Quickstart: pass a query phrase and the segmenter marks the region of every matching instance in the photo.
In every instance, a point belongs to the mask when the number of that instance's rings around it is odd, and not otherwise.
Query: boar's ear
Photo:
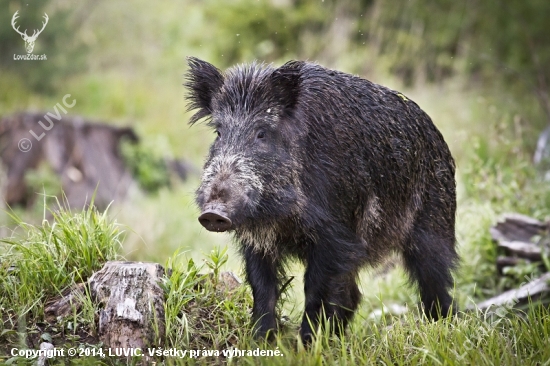
[[[216,67],[209,63],[193,57],[187,57],[189,70],[185,76],[185,81],[184,86],[190,90],[186,97],[189,100],[188,111],[199,109],[190,119],[188,123],[193,124],[202,118],[211,115],[212,111],[212,101],[215,94],[219,91],[223,84],[224,80],[222,73]]]
[[[296,106],[300,92],[300,86],[301,72],[304,62],[300,61],[289,61],[274,71],[271,78],[271,81],[276,100],[281,103],[285,110],[285,112],[289,112]]]

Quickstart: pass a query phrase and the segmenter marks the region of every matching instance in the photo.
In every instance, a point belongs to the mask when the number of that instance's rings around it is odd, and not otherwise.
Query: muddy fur
[[[287,258],[297,258],[305,264],[305,311],[300,333],[305,342],[310,340],[315,328],[324,317],[338,321],[340,330],[349,322],[360,301],[360,293],[356,283],[358,271],[365,266],[376,266],[393,253],[399,253],[413,283],[418,286],[426,314],[434,319],[452,312],[449,290],[452,284],[451,270],[459,263],[455,247],[455,221],[456,199],[453,158],[442,136],[426,113],[404,95],[356,76],[328,69],[314,63],[291,61],[278,68],[258,63],[236,66],[223,73],[207,62],[190,57],[186,85],[191,108],[197,110],[190,123],[205,117],[219,136],[212,145],[204,169],[203,181],[197,192],[197,202],[201,210],[215,209],[231,221],[231,231],[241,248],[254,298],[253,316],[259,337],[276,328],[275,306],[279,296],[281,271]]]

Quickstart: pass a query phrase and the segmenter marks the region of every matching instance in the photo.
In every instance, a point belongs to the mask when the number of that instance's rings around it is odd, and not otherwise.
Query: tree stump
[[[160,264],[153,263],[112,261],[106,263],[104,267],[90,277],[89,284],[93,301],[103,306],[99,316],[99,337],[106,347],[113,348],[145,348],[152,344],[160,346],[164,339],[164,293],[158,283],[166,271]]]

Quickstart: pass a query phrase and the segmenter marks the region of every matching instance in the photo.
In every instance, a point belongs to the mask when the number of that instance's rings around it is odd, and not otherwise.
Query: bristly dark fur
[[[187,75],[184,85],[189,91],[187,97],[190,102],[188,106],[188,111],[199,109],[190,119],[188,123],[192,124],[204,117],[211,115],[212,111],[212,107],[211,103],[214,96],[219,90],[223,84],[223,77],[220,71],[212,65],[196,58],[188,57],[188,63],[191,70]]]
[[[300,91],[300,72],[305,62],[295,61],[290,61],[285,64],[273,72],[271,76],[271,84],[273,85],[271,92],[276,100],[283,106],[286,113],[291,113],[298,100]]]
[[[341,330],[350,321],[361,299],[356,280],[360,268],[378,264],[391,253],[400,253],[412,282],[418,286],[426,314],[434,319],[454,312],[449,290],[453,283],[451,272],[458,264],[455,242],[455,223],[456,201],[454,161],[444,139],[431,120],[414,102],[397,92],[363,79],[307,62],[291,61],[278,68],[256,63],[234,67],[223,73],[208,63],[192,58],[186,84],[190,90],[190,109],[199,108],[190,123],[209,116],[209,123],[218,133],[205,164],[202,182],[197,192],[197,202],[201,210],[228,224],[222,229],[233,231],[245,260],[247,276],[254,296],[253,316],[259,336],[276,329],[275,307],[280,294],[280,279],[284,262],[289,258],[297,258],[305,264],[305,311],[300,333],[305,342],[310,340],[316,326],[337,322]],[[332,321],[326,323],[323,314]]]

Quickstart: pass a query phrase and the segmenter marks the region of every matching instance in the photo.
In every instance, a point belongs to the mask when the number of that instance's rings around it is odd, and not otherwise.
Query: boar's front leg
[[[253,306],[253,315],[252,319],[255,324],[255,336],[258,338],[265,338],[268,332],[270,332],[269,336],[273,335],[276,329],[276,316],[275,309],[279,294],[278,287],[278,260],[272,256],[262,251],[257,251],[250,245],[244,246],[244,254],[246,269],[247,279],[252,289],[254,303]]]
[[[352,233],[343,228],[338,228],[338,223],[317,229],[318,236],[317,241],[310,243],[307,258],[307,266],[304,279],[305,301],[305,311],[300,331],[300,335],[304,343],[309,343],[319,324],[328,326],[334,332],[338,334],[343,330],[352,318],[354,313],[358,306],[361,296],[356,280],[359,267],[365,259],[365,250]]]

